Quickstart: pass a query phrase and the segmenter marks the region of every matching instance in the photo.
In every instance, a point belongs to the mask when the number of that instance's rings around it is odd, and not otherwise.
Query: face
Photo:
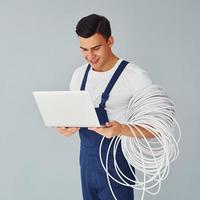
[[[87,62],[91,64],[92,68],[97,71],[103,71],[107,64],[111,58],[112,54],[111,48],[113,44],[113,39],[114,38],[110,37],[107,39],[106,39],[100,34],[97,33],[92,36],[88,38],[79,37],[80,47],[83,55]]]

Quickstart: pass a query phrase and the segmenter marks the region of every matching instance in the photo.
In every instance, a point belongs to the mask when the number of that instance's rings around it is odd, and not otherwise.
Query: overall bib
[[[115,200],[110,190],[105,172],[100,161],[99,154],[99,149],[100,143],[103,137],[97,133],[86,128],[80,128],[79,134],[81,143],[80,152],[80,159],[81,179],[83,196],[84,200]],[[105,107],[106,102],[109,98],[109,94],[117,80],[128,63],[127,61],[122,61],[116,70],[106,88],[101,97],[101,101],[98,108],[95,108],[98,117],[101,125],[103,125],[109,121]],[[133,189],[130,187],[122,186],[121,184],[117,183],[110,178],[111,185],[117,200],[133,200],[134,196]],[[120,144],[118,148],[117,153],[116,159],[121,171],[128,177],[134,179],[126,160],[123,155]],[[108,164],[109,172],[113,177],[120,181],[114,169],[113,156],[110,152]],[[102,155],[103,161],[105,164],[106,153],[111,139],[106,139],[105,137],[102,147]],[[80,90],[85,90],[88,74],[92,66],[88,65],[84,75],[83,79]],[[111,153],[113,150],[113,145],[111,148]]]

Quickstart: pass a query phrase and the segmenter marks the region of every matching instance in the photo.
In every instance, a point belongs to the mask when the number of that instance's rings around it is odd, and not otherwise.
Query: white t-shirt
[[[121,122],[125,121],[125,112],[126,114],[128,104],[130,100],[135,93],[137,91],[153,83],[146,72],[139,67],[134,64],[129,63],[125,68],[115,84],[111,91],[108,99],[106,103],[106,108],[109,120],[115,120]],[[102,94],[105,90],[114,73],[119,65],[123,59],[119,59],[113,68],[107,71],[103,72],[98,72],[90,69],[87,80],[85,90],[89,91],[92,100],[95,107],[99,107],[99,102],[100,104]],[[70,85],[70,90],[80,90],[81,84],[88,64],[85,64],[74,71]]]

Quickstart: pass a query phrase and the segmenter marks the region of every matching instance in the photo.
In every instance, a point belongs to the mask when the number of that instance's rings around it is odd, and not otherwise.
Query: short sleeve
[[[141,68],[134,64],[129,64],[129,65],[126,71],[125,78],[126,78],[127,86],[132,95],[133,95],[138,91],[144,89],[144,88],[149,86],[152,85],[152,81],[149,76],[147,72]]]
[[[77,90],[78,88],[77,87],[78,81],[78,77],[77,70],[75,70],[72,76],[71,81],[69,85],[69,90]]]
[[[140,70],[139,72],[138,70],[137,77],[135,82],[135,86],[134,89],[135,87],[135,92],[145,88],[146,87],[152,85],[152,81],[146,71],[142,70]]]
[[[69,89],[72,90],[80,90],[82,80],[87,66],[87,63],[83,65],[75,70],[72,76],[71,81],[69,85]]]

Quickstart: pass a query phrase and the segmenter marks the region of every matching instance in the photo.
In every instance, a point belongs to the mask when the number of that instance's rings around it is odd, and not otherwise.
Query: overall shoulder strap
[[[87,67],[82,81],[80,90],[85,90],[85,88],[86,84],[89,71],[91,67],[89,63]]]
[[[105,104],[109,97],[110,92],[118,79],[121,74],[125,68],[126,66],[129,62],[128,62],[124,60],[123,60],[118,67],[112,77],[106,88],[101,97],[101,103],[100,101],[99,107],[101,107],[105,108]]]

